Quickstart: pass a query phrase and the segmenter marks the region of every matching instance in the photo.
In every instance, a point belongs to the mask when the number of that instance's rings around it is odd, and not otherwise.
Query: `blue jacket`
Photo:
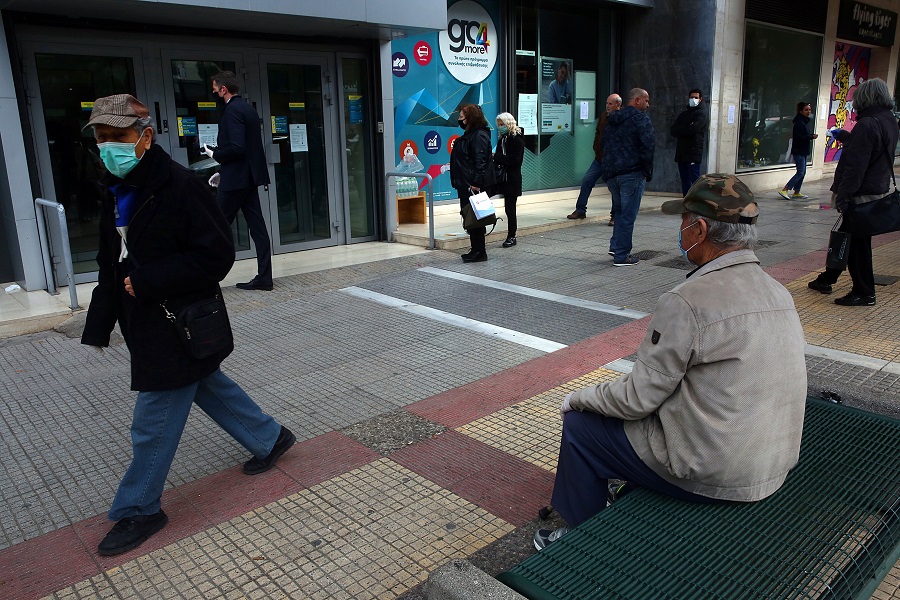
[[[258,115],[252,105],[239,96],[233,96],[225,106],[220,120],[217,141],[217,147],[213,154],[213,159],[220,163],[220,180],[219,188],[222,192],[256,187],[270,183],[265,153],[263,148]]]
[[[601,175],[605,181],[614,177],[634,172],[641,172],[647,181],[652,180],[655,143],[655,134],[653,126],[648,115],[632,106],[628,106],[610,114],[602,139],[603,153],[601,164]]]

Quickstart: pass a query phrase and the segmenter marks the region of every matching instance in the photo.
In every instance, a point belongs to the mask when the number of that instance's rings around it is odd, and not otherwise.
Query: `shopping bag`
[[[848,254],[850,237],[850,233],[838,230],[843,217],[839,217],[832,229],[830,233],[826,259],[826,267],[829,269],[834,269],[842,271],[846,268],[848,260]]]
[[[484,190],[478,193],[470,196],[469,200],[476,218],[480,220],[490,215],[495,214],[495,209],[488,195]]]
[[[480,227],[495,226],[498,219],[495,212],[492,212],[482,219],[478,219],[471,204],[464,206],[462,210],[463,222],[464,229],[468,231],[468,230]]]

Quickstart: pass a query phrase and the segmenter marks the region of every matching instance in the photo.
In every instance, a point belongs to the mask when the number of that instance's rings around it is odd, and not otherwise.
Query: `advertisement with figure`
[[[496,115],[505,109],[498,106],[498,60],[499,48],[497,27],[499,8],[497,2],[461,0],[448,6],[447,27],[440,32],[410,33],[409,37],[392,41],[392,62],[396,152],[393,165],[387,160],[391,169],[413,149],[424,168],[434,179],[434,200],[456,198],[456,191],[451,187],[449,174],[441,172],[441,166],[449,163],[453,144],[463,131],[458,124],[458,108],[468,103],[480,105],[492,130],[492,143],[496,143],[495,123]]]
[[[828,121],[828,131],[839,128],[851,131],[855,125],[856,115],[853,109],[853,96],[858,85],[867,80],[871,53],[872,49],[839,42],[835,46],[835,54]],[[825,153],[825,162],[831,162],[839,160],[841,152],[841,146],[830,134],[827,138]]]

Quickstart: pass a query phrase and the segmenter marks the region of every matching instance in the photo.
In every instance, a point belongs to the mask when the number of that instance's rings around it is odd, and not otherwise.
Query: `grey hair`
[[[524,131],[517,124],[515,117],[510,112],[503,112],[497,115],[496,120],[504,124],[508,129],[508,135],[520,135]]]
[[[645,89],[639,88],[634,88],[630,90],[628,98],[630,102],[645,95],[649,95]]]
[[[853,99],[853,105],[855,110],[859,111],[874,107],[886,108],[890,111],[893,107],[893,101],[891,93],[885,81],[879,78],[872,78],[861,84],[855,91]]]
[[[758,237],[756,224],[727,223],[714,220],[690,212],[690,225],[702,220],[707,223],[707,237],[710,242],[719,247],[738,249],[752,249],[756,246]]]
[[[132,126],[139,134],[143,134],[145,129],[150,128],[153,136],[155,137],[155,131],[153,118],[149,116],[145,118],[139,118]]]

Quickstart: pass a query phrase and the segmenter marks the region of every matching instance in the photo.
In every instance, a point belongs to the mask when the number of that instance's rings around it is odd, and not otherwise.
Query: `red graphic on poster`
[[[833,65],[833,76],[831,84],[831,94],[828,121],[828,131],[838,128],[849,131],[853,129],[856,121],[856,114],[853,108],[853,97],[857,87],[869,78],[869,65],[872,49],[839,42],[835,46],[835,57]],[[826,143],[825,156],[825,162],[839,161],[842,145],[828,134]]]
[[[448,151],[448,153],[452,153],[454,145],[456,140],[462,136],[458,135],[454,135],[449,138],[447,147]]]
[[[432,58],[432,50],[430,45],[424,41],[419,41],[415,44],[413,53],[415,61],[421,66],[425,66],[429,64]]]
[[[399,157],[401,160],[407,155],[411,154],[418,155],[418,148],[416,144],[411,140],[407,139],[402,142],[399,147]]]

